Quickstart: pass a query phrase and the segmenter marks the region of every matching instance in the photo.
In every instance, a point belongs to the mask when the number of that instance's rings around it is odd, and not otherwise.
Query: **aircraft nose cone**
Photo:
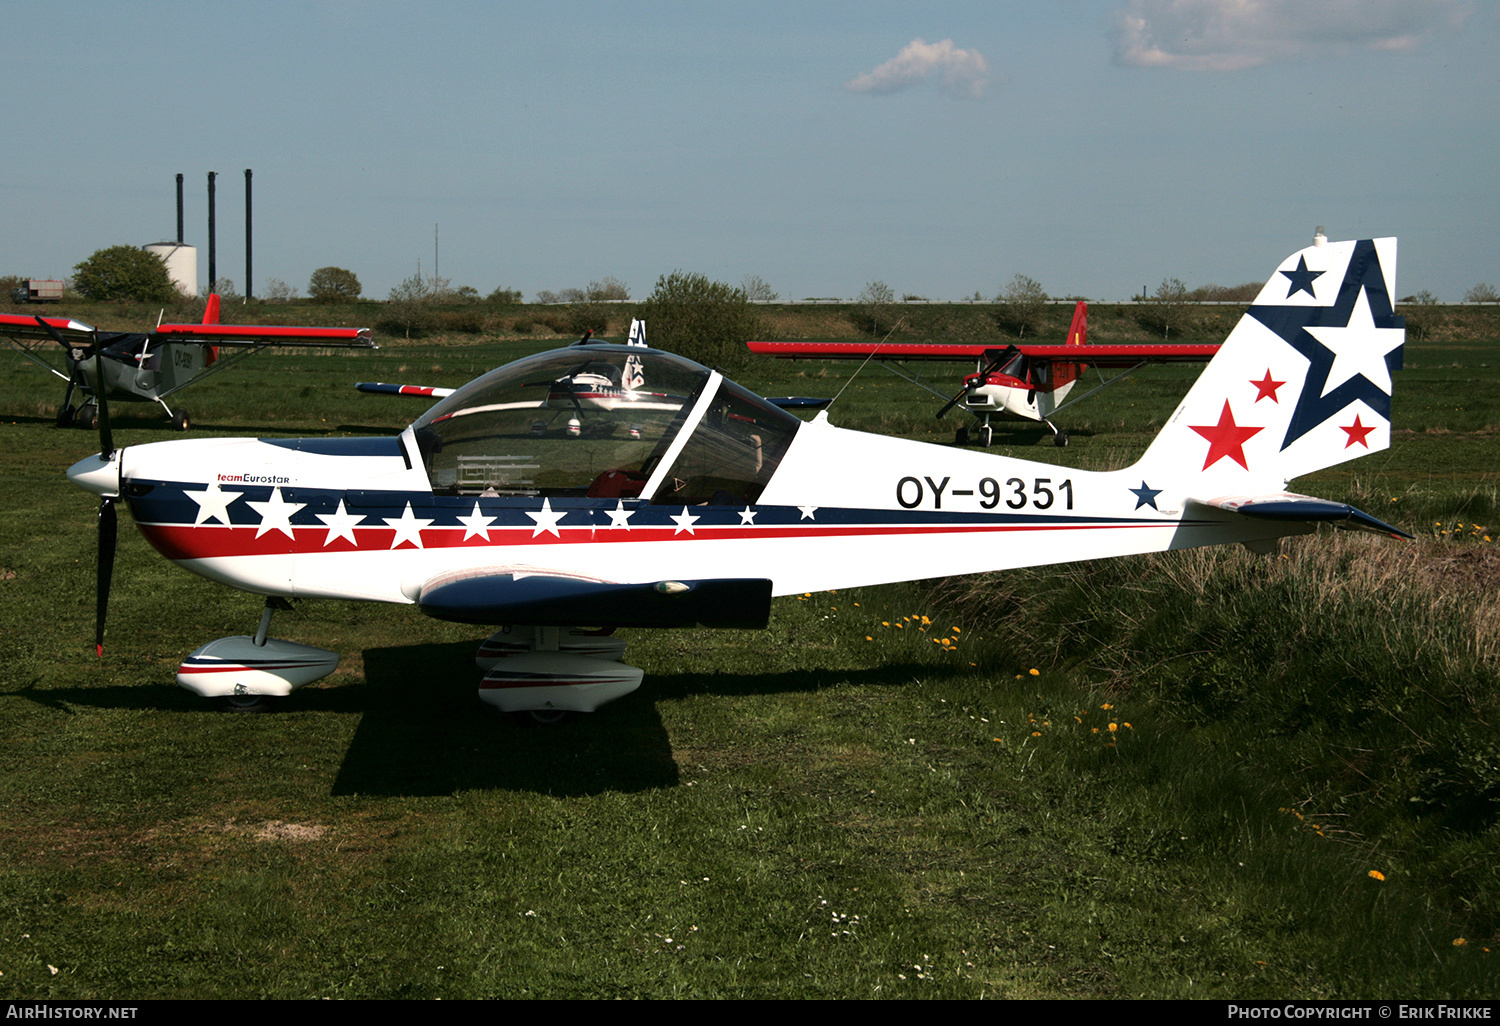
[[[73,464],[66,472],[70,481],[82,489],[101,497],[118,497],[120,492],[120,467],[121,453],[117,452],[107,459],[101,454],[90,455]]]

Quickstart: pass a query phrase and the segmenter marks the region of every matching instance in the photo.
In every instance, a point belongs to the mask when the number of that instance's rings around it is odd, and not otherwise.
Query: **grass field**
[[[472,651],[485,630],[427,620],[410,608],[313,601],[277,618],[277,635],[340,651],[340,670],[267,715],[222,715],[173,683],[176,664],[204,640],[253,630],[261,602],[172,568],[123,524],[105,658],[92,651],[95,501],[65,483],[63,468],[97,447],[93,436],[51,426],[61,388],[19,358],[0,361],[0,768],[0,997],[1495,997],[1500,970],[1500,557],[1495,550],[1500,463],[1500,342],[1426,333],[1396,377],[1392,449],[1298,483],[1300,490],[1354,503],[1419,535],[1411,544],[1323,532],[1267,557],[1215,550],[778,600],[769,631],[630,632],[629,660],[647,671],[641,690],[589,717],[554,728],[525,727],[478,704]],[[421,407],[352,392],[355,379],[457,384],[542,342],[434,339],[357,355],[266,356],[184,395],[198,434],[291,435],[396,431]],[[1158,367],[1076,409],[1065,451],[1032,429],[1002,436],[1005,450],[1080,467],[1124,466],[1141,451],[1194,372]],[[835,423],[946,443],[956,421],[910,385],[869,367],[832,410]],[[854,367],[764,363],[739,377],[764,393],[834,394]],[[113,410],[122,444],[172,437],[148,408]]]

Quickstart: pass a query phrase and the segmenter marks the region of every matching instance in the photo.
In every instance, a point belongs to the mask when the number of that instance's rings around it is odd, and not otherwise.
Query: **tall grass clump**
[[[994,575],[939,585],[938,601],[1034,652],[1042,642],[1054,667],[1071,668],[1081,685],[1150,705],[1155,716],[1173,723],[1173,739],[1153,762],[1153,785],[1168,779],[1185,815],[1213,817],[1230,804],[1238,829],[1266,830],[1239,803],[1292,816],[1312,834],[1400,866],[1443,895],[1442,913],[1456,916],[1454,927],[1485,938],[1500,935],[1500,881],[1493,868],[1500,845],[1500,618],[1500,553],[1487,546],[1439,541],[1401,544],[1338,532],[1285,543],[1283,552],[1264,558],[1238,549],[1205,549]]]

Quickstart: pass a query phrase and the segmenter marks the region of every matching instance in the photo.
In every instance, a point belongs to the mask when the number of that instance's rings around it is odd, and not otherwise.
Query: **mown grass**
[[[0,666],[0,994],[8,998],[651,996],[1492,997],[1500,929],[1496,645],[1494,374],[1471,352],[1413,345],[1397,385],[1397,435],[1392,450],[1297,483],[1304,491],[1354,501],[1421,536],[1411,545],[1330,534],[1289,543],[1275,559],[1234,551],[1177,554],[780,601],[768,632],[632,632],[629,658],[648,673],[642,690],[590,717],[551,730],[523,727],[478,705],[471,654],[480,632],[388,606],[308,602],[277,618],[276,634],[341,651],[340,671],[264,717],[217,714],[172,682],[177,661],[205,639],[252,630],[259,602],[176,570],[123,529],[105,660],[92,656],[94,504],[60,476],[94,441],[51,426],[53,387],[18,359],[0,365]],[[348,388],[358,378],[453,384],[539,343],[409,345],[360,356],[267,356],[184,396],[202,433],[279,434],[395,430],[417,409]],[[1012,450],[1077,466],[1121,465],[1138,453],[1192,375],[1161,367],[1077,410],[1068,450],[1024,430],[1004,438]],[[870,368],[838,400],[834,421],[942,441],[952,433],[918,392]],[[832,394],[854,368],[767,364],[745,382],[768,393]],[[171,437],[154,415],[117,417],[124,443]]]

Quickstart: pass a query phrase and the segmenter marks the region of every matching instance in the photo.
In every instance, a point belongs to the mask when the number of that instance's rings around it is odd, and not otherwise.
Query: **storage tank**
[[[159,242],[142,247],[163,260],[166,265],[170,279],[181,293],[189,297],[196,297],[198,289],[197,251],[195,247],[175,242]]]

